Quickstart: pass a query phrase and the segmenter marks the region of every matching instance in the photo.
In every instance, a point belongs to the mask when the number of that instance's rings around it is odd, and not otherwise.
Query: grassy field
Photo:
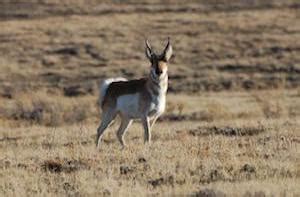
[[[145,1],[128,0],[124,1],[93,0],[88,2],[82,0],[68,1],[45,0],[41,1],[33,0],[22,2],[8,0],[0,3],[0,196],[169,196],[173,195],[208,196],[300,196],[300,43],[299,2],[295,0],[251,1],[195,1],[191,0]],[[101,111],[97,108],[98,85],[103,78],[121,76],[131,79],[142,77],[148,72],[149,66],[144,54],[144,38],[148,37],[157,50],[162,49],[170,35],[175,54],[169,66],[170,86],[167,101],[167,110],[154,127],[152,145],[143,145],[143,131],[140,123],[133,124],[125,137],[128,147],[123,151],[115,136],[119,121],[113,124],[106,133],[100,150],[96,150],[94,141]]]

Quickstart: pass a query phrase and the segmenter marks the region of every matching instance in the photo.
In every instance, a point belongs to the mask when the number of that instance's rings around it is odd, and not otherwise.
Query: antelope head
[[[168,37],[168,41],[166,46],[162,53],[158,55],[153,51],[147,39],[145,42],[146,46],[145,52],[147,57],[151,63],[151,75],[153,75],[156,79],[160,79],[167,75],[168,66],[167,66],[169,61],[171,57],[173,52],[172,47],[170,43],[170,39]]]

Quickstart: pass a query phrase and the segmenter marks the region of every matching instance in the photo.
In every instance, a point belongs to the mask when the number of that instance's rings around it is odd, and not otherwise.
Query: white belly
[[[149,115],[147,116],[151,118],[156,116],[160,116],[164,111],[165,110],[166,98],[165,96],[161,96],[157,97],[150,101],[150,103],[145,103],[146,109],[145,109],[141,112],[140,105],[140,95],[141,94],[137,93],[135,94],[131,94],[120,96],[117,100],[117,111],[121,112],[124,115],[130,118],[135,119],[140,118],[144,115]]]
[[[120,96],[117,100],[117,111],[119,111],[123,114],[131,118],[137,118],[141,116],[140,112],[139,111],[139,99],[140,95],[137,93],[135,94],[131,94]]]

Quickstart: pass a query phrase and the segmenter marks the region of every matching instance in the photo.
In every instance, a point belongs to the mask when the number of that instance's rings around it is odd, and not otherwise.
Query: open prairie
[[[7,0],[0,3],[0,196],[182,196],[300,196],[300,3],[296,0],[229,0],[199,1],[193,0],[141,1],[133,0],[117,1],[95,0],[88,1],[80,0],[42,0],[16,1]],[[122,151],[115,133],[119,125],[118,120],[106,131],[100,151],[95,148],[95,138],[101,112],[97,106],[98,86],[101,80],[110,77],[141,78],[149,72],[149,64],[144,53],[144,38],[148,38],[157,51],[161,51],[169,35],[175,53],[169,65],[169,86],[166,111],[153,128],[151,145],[144,145],[142,127],[138,121],[131,126],[125,137],[128,147]]]

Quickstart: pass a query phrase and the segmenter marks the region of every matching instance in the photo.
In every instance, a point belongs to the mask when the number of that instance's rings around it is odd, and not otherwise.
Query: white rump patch
[[[110,78],[103,80],[103,81],[100,87],[100,93],[98,103],[100,105],[102,105],[103,100],[105,96],[108,86],[113,82],[122,81],[127,81],[127,79],[120,77],[116,78]]]

